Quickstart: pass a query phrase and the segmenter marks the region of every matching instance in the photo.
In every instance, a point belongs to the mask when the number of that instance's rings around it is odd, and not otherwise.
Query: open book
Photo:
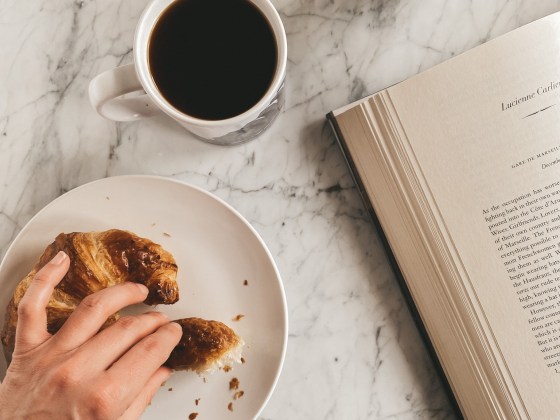
[[[366,204],[371,206],[419,321],[464,417],[471,419],[560,419],[560,13],[524,26],[394,86],[328,114]]]

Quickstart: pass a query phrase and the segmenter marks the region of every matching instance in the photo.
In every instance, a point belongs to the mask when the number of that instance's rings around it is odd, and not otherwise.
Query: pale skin
[[[172,371],[162,365],[181,338],[181,326],[170,321],[163,313],[151,312],[136,316],[123,317],[113,325],[99,332],[100,328],[109,316],[129,305],[141,302],[147,297],[148,291],[145,286],[133,283],[125,283],[105,289],[86,297],[56,334],[52,335],[47,332],[47,320],[45,308],[55,287],[69,269],[69,258],[65,253],[58,253],[34,278],[18,307],[18,321],[13,358],[4,380],[0,386],[0,417],[14,419],[135,419],[140,416],[164,381],[168,379]]]

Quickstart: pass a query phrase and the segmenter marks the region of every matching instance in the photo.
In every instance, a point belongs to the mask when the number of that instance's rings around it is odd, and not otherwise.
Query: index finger
[[[41,344],[51,336],[47,330],[47,317],[46,308],[56,285],[61,281],[68,270],[70,261],[66,253],[59,251],[54,258],[36,273],[24,295],[20,301],[18,307],[18,320],[16,330],[15,345],[15,349],[25,351],[35,347]]]
[[[78,348],[98,333],[109,317],[127,306],[141,302],[145,300],[148,293],[148,288],[142,284],[130,282],[120,283],[101,290],[87,296],[81,302],[53,338],[53,345],[66,351]]]

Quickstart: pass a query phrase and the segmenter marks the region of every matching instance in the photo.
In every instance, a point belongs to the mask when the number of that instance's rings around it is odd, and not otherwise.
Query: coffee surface
[[[160,16],[151,34],[149,46],[149,67],[156,86],[168,102],[179,111],[194,117],[207,120],[218,120],[230,118],[247,111],[262,98],[271,84],[277,64],[277,48],[272,29],[262,13],[251,3],[245,0],[175,0]]]

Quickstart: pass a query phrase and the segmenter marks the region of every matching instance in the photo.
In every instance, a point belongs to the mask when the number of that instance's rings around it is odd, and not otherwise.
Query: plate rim
[[[14,238],[8,247],[0,263],[0,273],[19,238],[28,230],[33,221],[62,198],[79,190],[84,189],[94,184],[105,182],[118,182],[119,180],[138,179],[148,179],[177,184],[195,191],[204,195],[220,204],[233,213],[250,231],[255,237],[263,249],[273,269],[279,287],[283,313],[282,316],[284,324],[280,360],[273,379],[272,385],[266,396],[263,400],[257,412],[253,418],[256,419],[265,408],[275,390],[282,372],[286,357],[289,331],[288,310],[286,295],[282,278],[276,263],[271,253],[263,239],[253,226],[249,223],[245,217],[231,205],[221,198],[210,192],[200,187],[184,181],[164,176],[158,175],[129,174],[123,175],[110,176],[93,180],[75,187],[53,199],[39,210],[38,212],[29,219]]]

